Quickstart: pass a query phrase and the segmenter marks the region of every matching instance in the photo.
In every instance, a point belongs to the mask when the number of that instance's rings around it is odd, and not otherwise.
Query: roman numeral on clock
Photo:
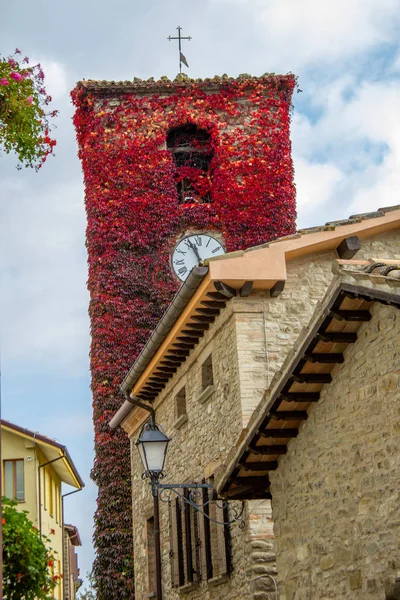
[[[214,253],[218,251],[221,247],[222,246],[218,246],[212,250],[212,253]]]
[[[186,267],[182,267],[178,270],[179,274],[184,275],[187,271],[188,269]]]

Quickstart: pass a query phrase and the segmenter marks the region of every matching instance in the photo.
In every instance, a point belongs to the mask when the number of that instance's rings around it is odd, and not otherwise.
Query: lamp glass
[[[149,471],[162,471],[164,467],[165,459],[166,449],[168,442],[163,442],[158,442],[146,443],[144,450],[146,455],[147,469]]]
[[[166,456],[167,447],[170,440],[160,428],[156,425],[146,424],[143,428],[139,437],[136,443],[146,473],[147,472],[160,472],[163,470]]]

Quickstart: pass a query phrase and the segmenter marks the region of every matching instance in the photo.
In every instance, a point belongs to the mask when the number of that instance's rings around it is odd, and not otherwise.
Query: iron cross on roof
[[[180,74],[182,71],[181,67],[182,63],[187,67],[189,68],[186,58],[183,54],[181,50],[181,40],[189,40],[189,42],[192,38],[190,36],[186,37],[181,36],[181,29],[182,31],[181,25],[177,27],[178,32],[178,36],[170,36],[167,38],[169,41],[174,40],[178,40],[179,42],[179,70]]]

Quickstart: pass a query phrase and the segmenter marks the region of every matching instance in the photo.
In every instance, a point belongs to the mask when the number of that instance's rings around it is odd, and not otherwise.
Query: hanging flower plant
[[[15,55],[8,57],[0,57],[0,146],[7,154],[14,150],[22,166],[33,167],[38,171],[49,155],[53,153],[56,141],[50,137],[51,119],[57,116],[58,111],[49,109],[49,105],[52,99],[47,93],[44,84],[44,74],[40,64],[30,65],[28,57],[20,58],[21,52],[16,48]]]

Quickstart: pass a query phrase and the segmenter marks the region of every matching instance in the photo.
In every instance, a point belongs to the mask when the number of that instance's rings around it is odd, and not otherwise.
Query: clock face
[[[215,238],[208,234],[194,234],[186,237],[179,241],[174,250],[172,257],[172,267],[174,272],[181,281],[185,281],[193,267],[197,266],[206,259],[226,253],[221,243]]]

